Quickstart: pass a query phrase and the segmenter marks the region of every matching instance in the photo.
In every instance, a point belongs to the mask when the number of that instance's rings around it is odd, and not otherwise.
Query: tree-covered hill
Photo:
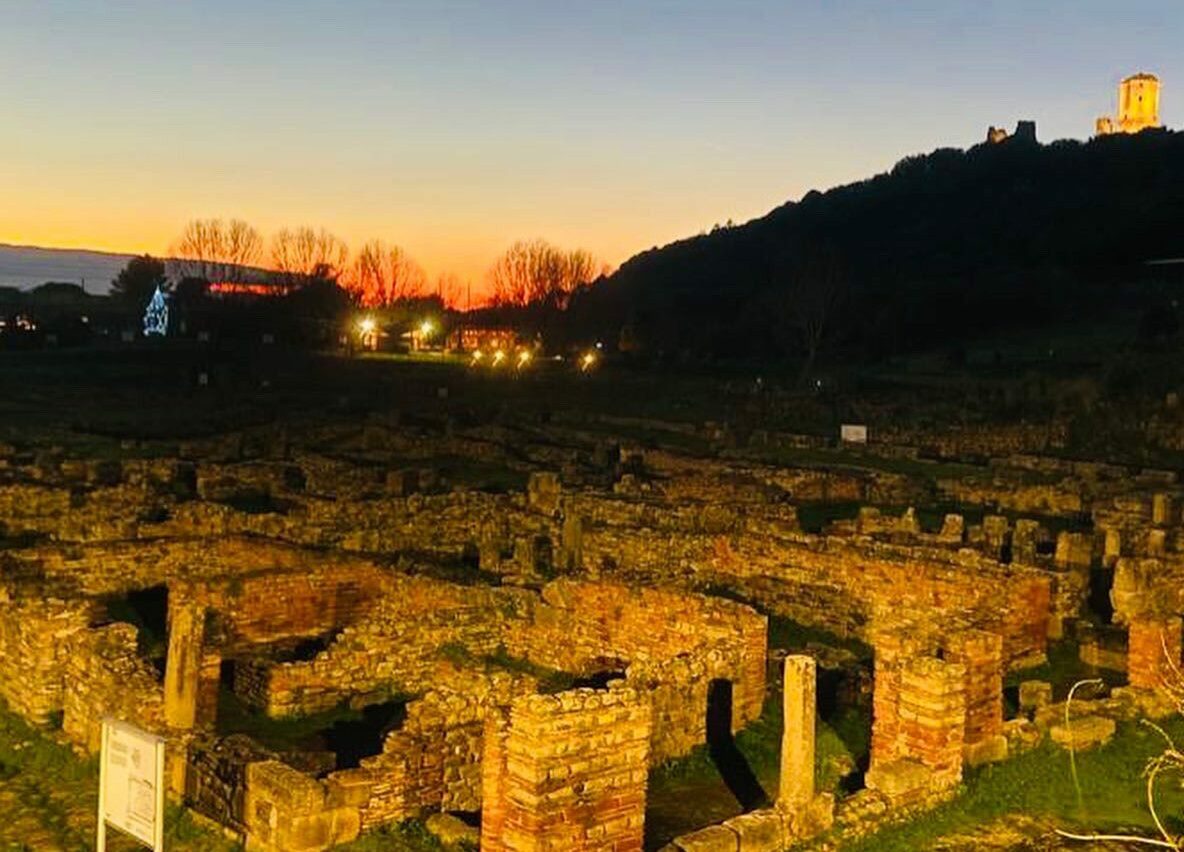
[[[613,276],[579,294],[570,308],[574,325],[611,337],[620,332],[624,345],[651,353],[691,352],[719,356],[807,356],[830,349],[868,356],[952,343],[971,335],[1004,327],[1059,322],[1110,310],[1116,303],[1144,298],[1148,259],[1184,256],[1184,133],[1152,132],[1041,145],[1018,138],[965,150],[943,149],[902,160],[888,173],[785,204],[762,218],[644,252],[627,261]]]

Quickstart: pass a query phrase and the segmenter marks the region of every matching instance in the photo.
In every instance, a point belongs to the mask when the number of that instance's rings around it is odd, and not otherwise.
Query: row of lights
[[[477,349],[472,352],[470,359],[470,366],[481,366],[487,363],[490,368],[499,368],[508,361],[512,363],[513,368],[520,370],[526,368],[533,359],[533,353],[527,349],[521,349],[512,357],[504,350],[499,347],[487,356],[483,350]]]
[[[471,367],[486,366],[496,369],[508,363],[515,369],[521,370],[527,367],[534,359],[533,353],[528,349],[520,349],[512,356],[506,351],[499,347],[488,353],[480,349],[474,350],[471,354],[469,363]],[[581,373],[591,372],[598,366],[600,358],[599,353],[594,350],[590,350],[577,357],[576,364]],[[563,360],[559,356],[555,356],[555,360]]]
[[[363,334],[372,334],[377,328],[377,323],[372,317],[367,316],[360,319],[358,323],[358,329]],[[435,330],[434,323],[430,320],[425,319],[419,324],[418,329],[420,335],[426,339],[432,335]]]
[[[509,362],[514,369],[520,370],[526,368],[532,361],[534,356],[531,350],[522,347],[512,356],[500,347],[496,347],[492,353],[487,354],[481,349],[474,350],[470,358],[470,366],[480,366],[488,364],[489,368],[498,368]],[[588,373],[595,369],[600,361],[599,351],[603,345],[598,342],[595,349],[590,349],[579,356],[576,363],[581,373]],[[366,336],[375,332],[377,328],[376,322],[370,315],[359,319],[358,328],[362,335]],[[418,327],[419,334],[426,340],[435,330],[432,320],[424,319]]]

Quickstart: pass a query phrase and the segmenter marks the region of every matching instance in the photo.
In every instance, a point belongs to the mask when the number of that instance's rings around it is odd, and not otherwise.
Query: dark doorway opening
[[[725,679],[717,679],[710,682],[707,700],[706,735],[709,754],[723,781],[745,812],[768,805],[769,798],[743,754],[736,745],[732,732],[733,694],[733,683]]]
[[[476,542],[470,541],[464,544],[461,555],[461,564],[464,569],[473,572],[477,572],[480,568],[480,551]]]
[[[622,680],[626,677],[623,669],[600,671],[573,679],[571,688],[588,688],[600,690],[607,689],[611,681]]]
[[[1097,617],[1101,624],[1111,624],[1114,612],[1110,597],[1110,593],[1114,580],[1114,568],[1096,567],[1091,569],[1089,577],[1090,581],[1089,586],[1088,605],[1090,609]]]
[[[111,622],[127,622],[137,627],[137,646],[139,654],[150,661],[163,678],[167,650],[167,640],[168,587],[162,584],[148,588],[132,591],[124,595],[107,598],[104,603],[107,619]]]
[[[367,706],[361,710],[360,717],[335,722],[324,734],[326,746],[337,755],[336,769],[357,768],[363,758],[381,753],[387,735],[401,726],[406,716],[406,702],[401,700]]]

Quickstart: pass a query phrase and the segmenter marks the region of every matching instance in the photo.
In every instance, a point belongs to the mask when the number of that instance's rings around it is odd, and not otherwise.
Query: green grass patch
[[[92,849],[95,831],[98,783],[98,757],[80,759],[69,746],[30,725],[0,702],[0,787],[14,793],[21,813],[0,814],[8,822],[32,818],[57,847],[68,849]],[[228,852],[238,847],[223,838],[200,827],[183,808],[170,804],[166,809],[165,836],[167,848],[181,852]],[[111,849],[131,848],[112,835]],[[0,841],[4,841],[4,830],[0,827]]]
[[[821,628],[802,624],[786,617],[777,615],[768,615],[768,644],[771,649],[781,649],[791,651],[801,651],[812,645],[824,645],[848,651],[861,661],[870,661],[873,656],[872,647],[854,637],[842,637]]]
[[[1110,744],[1076,755],[1080,790],[1073,784],[1068,752],[1050,743],[1005,762],[967,771],[964,791],[954,800],[906,824],[889,828],[840,847],[851,852],[913,852],[943,836],[968,832],[1014,812],[1049,820],[1070,830],[1084,833],[1134,831],[1148,836],[1155,830],[1146,805],[1144,769],[1148,760],[1162,751],[1165,742],[1157,733],[1138,723],[1120,723],[1118,732]],[[1163,776],[1157,787],[1157,807],[1177,834],[1184,826],[1179,816],[1184,809],[1184,791],[1178,777]],[[1177,717],[1166,722],[1164,729],[1178,741],[1184,737],[1184,720]]]
[[[434,852],[445,848],[436,837],[429,833],[422,821],[411,820],[392,826],[386,826],[364,834],[356,840],[334,848],[342,852]]]
[[[682,758],[669,761],[650,771],[647,798],[646,849],[658,849],[677,836],[740,814],[740,805],[724,783],[704,744]],[[867,709],[853,708],[840,709],[830,721],[818,720],[816,726],[815,757],[815,776],[817,788],[845,795],[853,772],[867,753],[870,737],[870,718]],[[770,799],[775,799],[779,785],[781,736],[783,727],[781,691],[773,690],[766,699],[761,716],[736,735],[734,742]]]
[[[325,746],[321,740],[325,732],[342,723],[361,723],[366,719],[363,710],[355,709],[343,704],[330,710],[295,717],[273,718],[248,707],[229,689],[224,687],[218,692],[217,731],[219,735],[245,734],[266,748],[278,752],[309,750],[322,750]],[[392,696],[391,703],[397,703],[398,697]]]
[[[1047,648],[1047,661],[1039,666],[1007,672],[1004,678],[1004,688],[1014,687],[1027,680],[1040,680],[1052,683],[1054,700],[1064,699],[1072,685],[1079,681],[1100,678],[1111,686],[1126,684],[1126,673],[1092,667],[1080,659],[1078,644],[1071,640],[1063,639],[1049,642]]]
[[[580,679],[574,674],[538,665],[526,659],[511,656],[503,646],[499,646],[492,655],[476,656],[460,643],[447,643],[439,647],[438,652],[441,657],[460,667],[477,668],[489,672],[495,669],[528,676],[537,680],[539,693],[552,694],[570,689],[578,685]]]

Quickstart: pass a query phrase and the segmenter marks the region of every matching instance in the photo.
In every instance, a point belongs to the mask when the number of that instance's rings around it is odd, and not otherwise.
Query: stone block
[[[327,804],[331,807],[360,807],[368,803],[374,784],[374,780],[369,770],[357,769],[350,769],[331,773],[326,781],[327,789]]]
[[[728,820],[723,824],[737,835],[739,852],[778,852],[785,847],[787,840],[783,815],[775,809],[761,809]]]
[[[721,825],[714,825],[675,839],[674,847],[682,852],[739,852],[739,838],[733,831]]]
[[[1050,730],[1050,738],[1059,745],[1079,751],[1088,749],[1106,742],[1113,736],[1117,725],[1113,719],[1096,716],[1084,716],[1071,720],[1069,724],[1054,725]]]
[[[1039,745],[1043,738],[1043,730],[1034,722],[1025,718],[1016,718],[1003,723],[1003,734],[1007,740],[1009,752],[1018,753],[1032,749]]]
[[[1019,687],[1019,704],[1021,711],[1030,712],[1050,704],[1052,700],[1052,684],[1046,681],[1032,680],[1022,681]]]
[[[964,745],[963,752],[963,761],[966,766],[977,766],[987,763],[1005,761],[1008,756],[1008,740],[1004,734],[990,736],[971,744]]]
[[[902,759],[873,767],[866,773],[865,782],[868,789],[875,790],[894,800],[908,797],[915,792],[925,789],[931,785],[934,775],[933,771],[919,762],[907,759]]]

